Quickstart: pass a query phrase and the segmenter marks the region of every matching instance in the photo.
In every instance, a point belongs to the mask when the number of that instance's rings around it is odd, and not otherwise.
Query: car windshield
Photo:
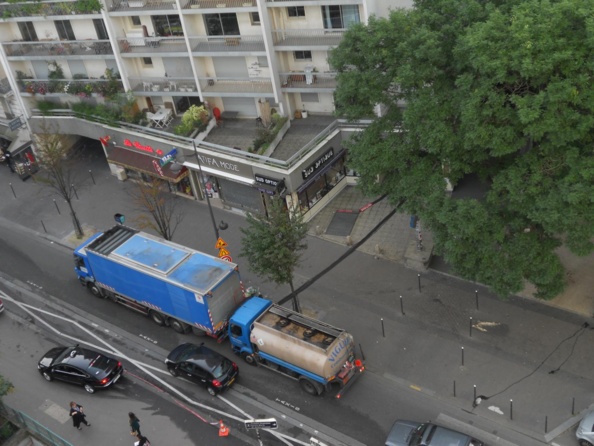
[[[111,360],[109,358],[102,355],[98,355],[90,362],[89,367],[89,371],[94,374],[98,373],[102,371],[106,371],[109,367],[110,362]]]
[[[415,429],[411,431],[410,435],[409,446],[419,446],[421,443],[423,436],[424,432],[426,429],[428,425],[426,424],[422,424]]]
[[[223,377],[228,372],[230,367],[231,367],[231,361],[227,359],[223,359],[223,361],[218,365],[216,367],[212,372],[213,376],[217,379]]]

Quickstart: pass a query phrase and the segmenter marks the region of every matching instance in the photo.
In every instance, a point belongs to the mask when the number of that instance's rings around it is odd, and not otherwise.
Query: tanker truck
[[[345,331],[273,303],[269,300],[259,297],[251,297],[242,304],[230,318],[228,328],[230,342],[235,353],[239,355],[249,364],[268,368],[298,381],[303,390],[314,396],[321,395],[326,391],[339,399],[365,369],[362,360],[356,358],[354,338]]]
[[[156,324],[169,326],[179,333],[186,333],[191,330],[200,335],[207,334],[220,340],[226,336],[229,317],[245,299],[237,265],[155,236],[121,225],[117,225],[107,231],[93,235],[74,250],[75,271],[79,280],[93,295],[109,299],[150,317]]]

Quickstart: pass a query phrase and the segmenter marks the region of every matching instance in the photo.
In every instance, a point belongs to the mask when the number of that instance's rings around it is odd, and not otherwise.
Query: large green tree
[[[388,19],[373,19],[348,31],[341,45],[331,54],[330,63],[339,70],[336,98],[338,112],[352,119],[371,116],[377,103],[385,105],[384,113],[365,131],[356,135],[349,146],[352,166],[361,174],[361,188],[370,193],[387,193],[393,202],[405,199],[404,209],[419,216],[434,235],[436,253],[442,254],[458,274],[487,284],[503,296],[521,290],[528,281],[534,285],[540,298],[552,298],[564,288],[564,270],[554,250],[562,243],[579,256],[592,252],[594,231],[594,14],[589,0],[418,0],[412,10],[394,10]],[[471,173],[488,183],[488,192],[480,199],[451,198],[446,192],[446,177],[454,186]]]
[[[256,273],[278,284],[289,284],[293,300],[293,307],[295,311],[301,312],[298,298],[295,292],[293,283],[294,271],[300,262],[303,250],[307,248],[306,237],[308,228],[300,213],[286,210],[283,200],[276,198],[267,201],[267,214],[257,214],[247,213],[247,226],[241,229],[243,235],[240,255],[246,258],[250,269]]]

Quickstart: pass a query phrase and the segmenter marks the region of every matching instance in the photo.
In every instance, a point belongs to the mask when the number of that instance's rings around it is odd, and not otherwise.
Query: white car
[[[581,446],[594,446],[594,409],[585,414],[580,423],[577,429],[576,433],[576,437],[580,445]]]

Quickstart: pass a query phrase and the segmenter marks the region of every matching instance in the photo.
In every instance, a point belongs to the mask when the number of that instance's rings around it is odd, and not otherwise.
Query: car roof
[[[98,352],[77,346],[73,347],[67,347],[60,356],[54,363],[54,365],[58,364],[65,364],[73,366],[83,370],[90,371],[90,369],[95,369],[95,374],[106,369],[100,366],[105,365],[105,361],[101,361],[104,359],[108,361],[112,359]]]
[[[177,352],[176,362],[186,361],[199,366],[204,369],[212,372],[224,361],[229,359],[213,350],[203,345],[197,345],[190,343],[179,345],[172,353]]]
[[[590,410],[592,411],[587,412],[584,416],[578,426],[588,432],[593,432],[594,430],[594,410]]]

